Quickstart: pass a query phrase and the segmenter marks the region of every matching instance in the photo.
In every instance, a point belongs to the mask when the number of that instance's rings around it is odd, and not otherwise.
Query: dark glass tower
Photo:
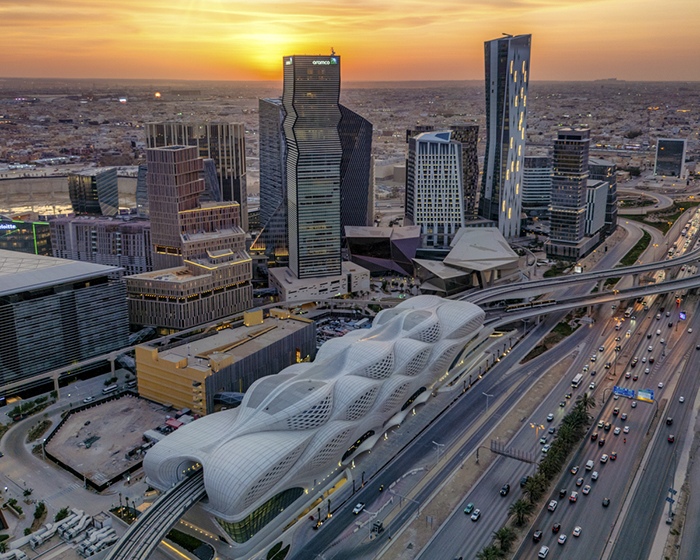
[[[373,224],[374,210],[374,192],[371,151],[373,125],[366,119],[344,106],[340,105],[341,117],[339,132],[342,150],[341,171],[341,226],[367,226]]]
[[[310,278],[340,275],[341,269],[340,185],[342,150],[338,126],[342,117],[339,105],[340,85],[340,56],[284,56],[284,77],[283,106],[285,111],[284,130],[287,146],[287,188],[289,235],[289,267],[297,278]]]
[[[68,175],[69,194],[73,210],[76,215],[95,215],[112,216],[118,213],[119,204],[117,168],[99,168]]]
[[[525,142],[527,93],[529,77],[531,35],[505,37],[485,42],[486,110],[486,122],[487,136],[479,213],[483,217],[497,222],[500,232],[507,238],[517,237],[520,231],[523,165]]]
[[[613,233],[617,227],[618,213],[616,173],[617,169],[615,163],[604,159],[589,157],[589,179],[607,182],[609,186],[606,206],[604,235],[607,237]]]

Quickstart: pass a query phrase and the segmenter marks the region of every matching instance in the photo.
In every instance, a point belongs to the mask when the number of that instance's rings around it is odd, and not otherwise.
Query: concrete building
[[[615,231],[618,221],[617,177],[617,167],[615,163],[601,158],[589,157],[589,180],[603,181],[608,183],[608,191],[606,203],[605,220],[605,226],[602,235],[605,239]]]
[[[197,147],[171,146],[147,150],[149,207],[155,271],[126,277],[130,322],[139,326],[154,326],[166,331],[179,330],[214,321],[247,309],[252,305],[251,260],[245,249],[245,234],[239,226],[240,206],[235,202],[200,203],[199,196],[204,190],[204,180],[201,176],[203,161],[197,154]]]
[[[462,160],[462,143],[452,140],[450,131],[421,133],[409,139],[406,188],[405,225],[409,226],[416,225],[421,227],[423,245],[427,247],[448,247],[456,232],[464,225],[464,212]]]
[[[524,160],[524,164],[522,188],[522,209],[528,216],[542,218],[548,217],[551,200],[552,184],[552,159],[548,156],[525,156]]]
[[[174,145],[195,145],[198,149],[198,155],[205,159],[211,159],[215,162],[216,174],[219,184],[219,198],[211,198],[217,202],[239,202],[241,209],[241,229],[248,231],[247,182],[245,152],[245,125],[237,123],[217,122],[159,122],[146,124],[146,132],[147,148],[153,148]]]
[[[124,284],[121,280],[122,270],[118,268],[4,250],[0,250],[0,375],[0,394],[4,395],[37,385],[37,381],[30,381],[34,375],[62,367],[127,346],[129,333]]]
[[[95,215],[112,216],[117,214],[119,210],[118,178],[116,168],[95,168],[68,175],[69,194],[73,210],[76,215]]]
[[[147,343],[137,347],[135,353],[139,394],[156,402],[170,404],[178,408],[188,408],[201,415],[213,413],[219,401],[226,397],[225,393],[244,393],[260,378],[277,373],[286,367],[303,360],[314,359],[316,352],[316,332],[314,322],[276,309],[276,316],[262,317],[257,324],[232,328],[211,329],[204,335],[191,336],[165,346]]]
[[[355,459],[375,446],[390,427],[400,424],[418,404],[425,402],[458,355],[473,352],[485,337],[483,330],[484,311],[469,302],[444,300],[433,296],[417,296],[377,314],[370,329],[360,329],[324,343],[313,362],[296,364],[252,384],[239,407],[213,414],[183,426],[150,449],[144,460],[144,469],[151,484],[164,491],[184,477],[183,471],[192,464],[201,465],[208,502],[198,513],[205,514],[227,539],[236,557],[252,557],[276,542],[290,543],[295,531],[307,528],[307,517],[328,500],[344,493],[358,473],[351,468]]]
[[[341,275],[341,196],[340,192],[342,148],[338,127],[342,116],[339,105],[340,85],[340,56],[327,56],[295,55],[284,57],[283,89],[284,130],[287,147],[287,185],[289,236],[289,267],[294,275],[301,279]]]
[[[486,99],[486,122],[487,136],[479,211],[479,215],[496,222],[501,233],[507,238],[520,236],[522,197],[523,160],[525,149],[525,133],[527,125],[527,95],[529,75],[531,35],[505,36],[485,43]]]
[[[148,220],[131,216],[99,217],[89,216],[55,217],[49,222],[53,257],[120,267],[124,269],[126,275],[148,272],[153,269],[150,224]]]
[[[654,174],[657,175],[685,178],[685,165],[686,147],[687,143],[685,139],[658,138],[657,141]]]
[[[353,293],[370,292],[370,271],[352,262],[341,261],[341,274],[331,276],[315,277],[302,279],[296,278],[288,267],[278,267],[269,269],[269,286],[277,290],[280,301],[312,301],[318,299],[334,298]]]

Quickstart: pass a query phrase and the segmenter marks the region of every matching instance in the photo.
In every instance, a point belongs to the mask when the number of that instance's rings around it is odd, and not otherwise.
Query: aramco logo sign
[[[312,61],[313,66],[314,65],[336,65],[337,63],[337,58],[335,57],[331,57],[330,59],[326,60],[316,60]]]

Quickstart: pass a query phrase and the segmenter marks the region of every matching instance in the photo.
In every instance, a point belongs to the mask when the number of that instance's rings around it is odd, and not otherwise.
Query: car
[[[620,427],[616,427],[613,432],[614,435],[618,437],[621,432],[621,431]]]
[[[670,311],[667,311],[666,313],[666,317],[670,317],[671,314]]]
[[[596,362],[597,358],[597,357],[595,354],[591,356],[590,361],[592,362]]]
[[[646,363],[647,359],[646,357],[642,357],[642,363]]]
[[[472,513],[470,517],[471,520],[475,522],[479,519],[481,515],[481,511],[479,509],[475,509]]]
[[[616,416],[618,415],[620,411],[619,407],[615,407],[613,410],[613,415]]]
[[[627,379],[631,378],[632,373],[628,371],[627,373],[626,371],[625,378]]]
[[[663,338],[660,339],[660,344],[664,345],[665,343],[665,339]]]
[[[604,421],[602,420],[600,420],[597,425],[599,429],[604,427]]]
[[[586,372],[590,369],[589,368],[588,364],[587,364],[583,366],[583,370],[581,371]]]
[[[559,490],[559,498],[562,499],[566,496],[568,492],[567,489],[563,488]]]
[[[659,329],[657,329],[656,333],[657,337],[659,335],[661,335],[661,330]]]
[[[658,384],[658,388],[660,389],[663,388],[664,385],[663,382],[659,382]]]
[[[650,364],[653,364],[655,361],[655,359],[652,355],[648,360]]]
[[[596,441],[598,437],[598,432],[593,432],[591,435],[591,441]]]
[[[610,503],[610,499],[606,497],[603,501],[602,503],[603,507],[608,507]]]
[[[607,454],[603,454],[600,459],[600,462],[603,463],[607,463],[609,456]]]
[[[680,396],[679,399],[679,403],[684,403],[685,400],[683,396]]]
[[[547,421],[549,422],[553,421],[554,417],[554,415],[553,413],[549,413],[546,418]]]
[[[673,418],[669,416],[666,420],[666,425],[670,425],[669,426],[673,424]]]
[[[592,460],[588,460],[585,466],[585,469],[588,471],[592,470],[594,466],[594,461]]]
[[[660,320],[661,318],[661,313],[657,313],[656,316],[656,320]]]
[[[696,346],[696,350],[700,350],[700,344],[699,344],[697,345]]]
[[[473,503],[468,503],[464,510],[464,513],[467,514],[471,514],[474,510],[475,507]]]
[[[577,474],[579,470],[579,466],[577,465],[575,466],[573,466],[570,470],[571,474],[573,475]]]
[[[638,380],[638,376],[636,373],[634,376],[633,374],[632,381],[634,382]]]
[[[559,523],[554,523],[552,527],[552,532],[555,534],[559,532],[561,527],[561,524]]]
[[[619,399],[619,395],[618,394],[614,394],[613,397],[614,400],[618,400]]]
[[[541,530],[536,530],[533,534],[532,536],[533,542],[539,542],[541,539],[543,534]]]
[[[529,476],[525,476],[520,479],[520,486],[521,488],[525,486],[529,480],[530,478]]]
[[[499,492],[501,496],[505,496],[509,493],[510,489],[510,485],[507,483],[503,485]]]
[[[604,426],[604,430],[606,431],[610,431],[611,427],[611,424],[608,422],[606,422]]]
[[[545,454],[550,450],[551,446],[550,444],[545,444],[547,445],[544,445],[541,451]]]
[[[606,362],[605,367],[605,369],[610,369],[612,365],[612,363],[610,362]]]
[[[597,370],[592,370],[590,373],[591,376],[595,376],[597,374]]]
[[[610,454],[610,460],[613,461],[617,459],[617,453],[618,452],[614,451]]]
[[[693,332],[693,331],[692,327],[687,329],[689,330],[686,332],[691,333]]]
[[[636,400],[635,402],[634,400],[631,404],[632,409],[633,408],[636,408],[637,404]]]
[[[653,346],[649,345],[647,349],[648,353],[649,352],[653,351]]]
[[[621,337],[619,336],[618,335],[615,339],[616,342],[620,342],[621,341]]]
[[[644,371],[645,374],[649,374],[650,372],[650,368],[648,367],[646,367]]]
[[[598,479],[599,475],[600,474],[596,471],[593,471],[591,474],[591,479],[592,481],[596,481]]]
[[[559,503],[555,500],[551,500],[548,505],[548,511],[553,512],[555,511],[558,504]]]
[[[580,526],[576,526],[573,531],[571,536],[578,537],[581,535],[582,529]]]
[[[674,443],[675,441],[675,436],[671,434],[672,435],[669,435],[667,439],[669,443]]]
[[[587,484],[583,487],[582,492],[584,495],[588,495],[591,489],[591,486]]]
[[[659,310],[661,314],[662,313],[665,311],[665,307],[663,306],[661,306]]]
[[[576,481],[576,486],[578,487],[582,486],[584,481],[583,477],[579,477]]]
[[[551,427],[548,429],[548,433],[550,434],[554,434],[556,430],[556,428],[555,427]]]
[[[594,390],[596,386],[595,382],[591,382],[589,385],[589,389],[592,390]]]
[[[601,447],[605,445],[605,438],[601,438],[598,440],[598,444],[600,448]]]
[[[539,443],[542,444],[543,444],[547,443],[547,437],[548,436],[544,435],[539,439]]]
[[[562,534],[558,537],[557,541],[560,545],[564,545],[567,539],[567,535],[566,534]]]
[[[672,328],[673,326],[673,322],[669,322],[668,324],[669,328]]]
[[[630,337],[632,332],[631,330],[627,330],[626,335],[627,339],[628,338]]]
[[[566,401],[560,401],[559,406],[563,408],[564,407],[566,406]]]
[[[619,345],[617,345],[614,349],[615,352],[620,352],[621,350],[621,346]]]
[[[89,403],[95,400],[93,396],[89,396],[83,399],[83,403]]]
[[[630,432],[630,428],[627,424],[623,429],[623,433],[628,434]]]
[[[538,554],[538,558],[542,559],[546,558],[549,552],[549,547],[545,546],[542,546],[539,551]]]
[[[604,352],[605,349],[604,346],[600,346],[598,350],[600,351],[598,352]]]
[[[627,413],[624,412],[620,415],[620,419],[623,421],[627,420],[628,416]]]
[[[647,333],[647,339],[651,339],[652,337],[652,333]]]
[[[576,491],[572,491],[569,497],[569,501],[574,504],[577,500],[578,496],[578,492]]]
[[[565,398],[567,399],[571,399],[572,397],[572,392],[569,392],[565,394]]]
[[[356,504],[357,505],[353,508],[352,513],[355,515],[357,515],[362,512],[365,506],[365,503],[361,502],[360,502]]]
[[[639,360],[638,356],[632,359],[631,366],[634,367],[635,367]]]

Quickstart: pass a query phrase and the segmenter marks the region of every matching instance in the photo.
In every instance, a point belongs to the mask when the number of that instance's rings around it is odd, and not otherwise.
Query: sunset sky
[[[614,77],[627,80],[700,80],[700,0],[454,0],[448,1],[410,0],[205,0],[0,0],[0,77],[113,78],[219,80],[281,80],[283,54],[329,54],[332,46],[342,58],[342,80],[458,80],[483,79],[483,42],[507,34],[532,34],[531,80],[587,80]]]

